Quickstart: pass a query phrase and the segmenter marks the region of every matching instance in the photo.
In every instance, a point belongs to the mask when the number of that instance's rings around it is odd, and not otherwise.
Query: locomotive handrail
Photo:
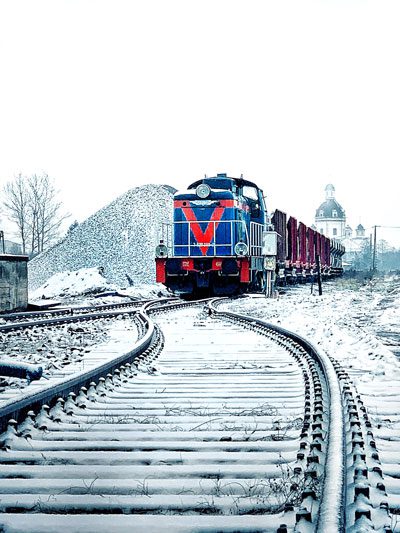
[[[183,257],[187,256],[192,257],[192,249],[204,246],[213,249],[213,254],[207,254],[208,257],[217,256],[218,249],[229,247],[230,255],[235,255],[234,251],[234,247],[237,241],[233,242],[234,232],[234,226],[240,226],[242,233],[239,238],[248,245],[249,237],[247,228],[244,220],[234,219],[230,220],[203,220],[189,221],[185,220],[179,221],[174,221],[173,225],[175,230],[176,226],[181,225],[187,225],[187,243],[183,243],[178,245],[173,245],[173,255],[176,257]],[[216,231],[218,226],[230,224],[230,228],[227,233],[229,238],[225,243],[221,238],[216,243]],[[192,242],[191,234],[195,236],[197,233],[199,238],[203,237],[206,242]],[[183,252],[181,253],[177,252],[176,248],[187,249],[187,253]],[[207,225],[203,232],[201,225]],[[211,232],[209,228],[212,228]]]
[[[249,245],[250,249],[250,256],[262,257],[263,243],[263,232],[266,225],[255,222],[250,222],[250,241]]]
[[[228,247],[231,255],[235,255],[234,248],[236,242],[233,241],[234,231],[234,225],[240,225],[243,233],[240,237],[242,241],[249,245],[250,254],[261,258],[263,245],[262,238],[264,225],[259,223],[253,222],[250,223],[250,236],[245,221],[237,219],[227,220],[215,221],[211,220],[181,221],[174,221],[173,228],[179,225],[187,225],[187,243],[176,245],[172,244],[169,231],[163,233],[163,243],[167,246],[168,252],[172,252],[173,257],[183,257],[187,256],[192,257],[192,250],[201,246],[206,246],[213,250],[213,254],[207,254],[208,257],[217,256],[219,249]],[[207,224],[207,228],[200,236],[205,236],[207,232],[211,233],[211,240],[207,234],[207,242],[192,242],[191,233],[194,235],[200,226]],[[217,243],[215,237],[218,226],[229,223],[230,227],[228,234],[229,240],[224,241],[220,239]],[[180,252],[176,249],[181,249],[186,250]],[[211,226],[212,232],[208,231]],[[196,228],[194,233],[193,227]]]

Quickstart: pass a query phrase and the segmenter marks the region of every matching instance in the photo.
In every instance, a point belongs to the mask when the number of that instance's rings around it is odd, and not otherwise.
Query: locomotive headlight
[[[198,197],[204,199],[208,197],[211,191],[210,187],[206,184],[202,183],[203,184],[198,185],[196,189],[196,193]]]
[[[235,249],[235,254],[239,256],[243,256],[247,255],[248,251],[248,247],[246,243],[242,242],[238,242],[235,246],[234,251]]]
[[[162,258],[167,257],[168,253],[168,251],[167,246],[163,244],[159,244],[156,248],[156,257],[158,258]]]

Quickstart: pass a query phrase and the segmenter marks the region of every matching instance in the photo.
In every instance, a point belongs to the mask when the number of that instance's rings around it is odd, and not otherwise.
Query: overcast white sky
[[[400,144],[400,1],[245,0],[126,0],[2,0],[0,6],[0,186],[17,174],[47,171],[55,180],[66,209],[80,222],[132,187],[147,183],[165,183],[181,188],[204,175],[223,172],[253,180],[264,189],[269,209],[280,208],[310,225],[323,198],[325,185],[331,182],[351,224],[400,226],[399,208]]]

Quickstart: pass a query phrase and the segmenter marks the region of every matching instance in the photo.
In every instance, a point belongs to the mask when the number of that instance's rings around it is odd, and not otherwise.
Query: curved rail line
[[[281,339],[291,339],[299,348],[297,349],[303,357],[308,355],[316,364],[320,373],[326,384],[326,395],[324,399],[322,391],[316,395],[314,402],[314,408],[318,407],[318,414],[314,413],[313,418],[314,422],[312,426],[314,433],[311,437],[310,451],[317,449],[324,454],[324,479],[318,513],[313,518],[311,509],[313,502],[313,497],[310,502],[305,498],[303,509],[304,516],[316,523],[317,530],[322,532],[327,531],[343,531],[345,522],[343,495],[344,494],[345,460],[344,445],[345,433],[340,391],[338,378],[332,363],[326,355],[318,351],[310,342],[298,335],[283,328],[271,325],[261,320],[248,317],[227,311],[219,311],[215,306],[211,306],[211,312],[219,316],[241,322],[249,323],[267,335]],[[315,421],[323,420],[327,426],[327,430]],[[314,384],[317,379],[314,373]],[[309,418],[306,413],[305,420]],[[303,443],[306,448],[307,443]]]
[[[392,533],[392,519],[384,483],[383,468],[377,449],[369,415],[362,399],[348,373],[334,358],[317,349],[311,342],[297,334],[283,328],[253,317],[240,315],[229,311],[220,311],[215,307],[211,310],[221,317],[250,323],[265,330],[267,335],[273,332],[293,340],[307,352],[318,364],[322,370],[327,384],[328,393],[326,406],[329,412],[324,443],[326,450],[326,460],[323,476],[322,494],[318,513],[315,522],[315,528],[322,533],[326,531],[382,531]]]
[[[115,531],[135,530],[174,531],[304,531],[337,532],[370,527],[389,531],[387,506],[376,503],[380,488],[374,486],[375,477],[382,474],[376,463],[379,459],[371,444],[372,434],[368,415],[347,374],[340,365],[300,336],[260,320],[218,309],[218,299],[208,303],[208,316],[235,323],[235,327],[257,333],[279,348],[278,361],[278,367],[265,364],[265,351],[254,352],[257,365],[237,356],[235,364],[216,352],[206,355],[187,354],[186,344],[165,353],[161,376],[154,365],[165,345],[164,333],[148,316],[186,307],[198,306],[200,302],[149,302],[138,313],[145,333],[130,352],[88,373],[74,376],[62,383],[0,409],[0,420],[3,425],[1,461],[5,466],[0,486],[3,529],[38,531],[50,531],[56,516],[67,515],[71,531],[104,531],[115,526]],[[259,398],[279,398],[268,375],[283,376],[279,367],[291,358],[300,368],[289,380],[302,378],[304,407],[298,441],[290,439],[290,447],[280,436],[280,425],[254,403]],[[265,494],[251,492],[252,499],[244,501],[237,489],[247,482],[253,491],[261,486],[250,477],[259,470],[258,452],[263,463],[270,460],[267,450],[294,457],[291,476],[278,486],[290,494],[284,504],[267,500]],[[49,495],[45,502],[38,497],[44,489],[40,481],[40,453],[44,457],[43,478],[61,461],[68,465],[56,467],[61,481],[48,481],[60,497]],[[76,488],[77,499],[61,480],[69,475],[83,478],[83,488]],[[258,421],[238,437],[237,422],[249,414]],[[143,471],[140,493],[132,492],[132,485],[122,480]],[[77,450],[87,450],[89,459],[79,475]],[[126,455],[119,456],[117,450],[130,451],[133,466],[125,466]],[[266,479],[277,477],[276,469],[264,464]],[[116,475],[122,476],[113,489],[106,481]],[[56,444],[60,432],[71,445]],[[171,324],[169,331],[180,336],[179,325]],[[109,453],[111,465],[103,466],[104,452]],[[192,331],[194,344],[206,338]],[[291,392],[285,402],[300,405]],[[122,496],[104,499],[111,489]],[[109,512],[120,516],[114,524],[109,518]],[[134,445],[124,442],[130,434],[135,438]],[[227,460],[236,461],[238,466],[224,466]],[[7,485],[8,475],[15,478],[10,489]],[[107,426],[114,431],[114,438],[108,436]],[[202,514],[201,526],[193,515]],[[95,488],[98,479],[105,492]],[[179,478],[183,492],[176,492]],[[89,514],[78,513],[86,505]],[[198,479],[202,492],[192,483]],[[132,424],[132,409],[138,412]],[[232,340],[228,331],[223,338]],[[206,398],[211,407],[203,407]],[[279,439],[273,438],[277,427]],[[252,434],[262,437],[253,441]],[[267,489],[275,486],[271,480]],[[226,435],[228,427],[232,436]]]
[[[33,311],[23,311],[11,313],[6,313],[0,314],[0,319],[7,321],[19,320],[29,318],[35,319],[44,316],[54,316],[67,315],[77,313],[91,312],[94,310],[103,310],[134,306],[139,307],[145,304],[148,300],[143,300],[137,301],[133,300],[129,302],[125,302],[109,304],[102,304],[93,306],[61,307],[54,307],[43,310]]]
[[[107,341],[108,350],[101,345],[93,351],[93,336],[105,324],[101,323],[95,328],[95,332],[80,330],[90,335],[79,343],[80,357],[75,357],[78,348],[70,332],[62,328],[65,324],[86,322],[109,321],[120,316],[132,316],[132,321],[136,326],[138,339],[144,335],[145,324],[140,316],[136,305],[132,306],[121,305],[117,307],[121,310],[113,310],[96,307],[76,308],[74,313],[50,318],[31,320],[27,322],[13,322],[0,326],[0,336],[4,349],[4,353],[0,360],[0,375],[20,378],[22,380],[27,379],[23,386],[24,391],[42,388],[43,380],[39,380],[43,375],[47,380],[46,385],[48,389],[53,382],[59,382],[65,375],[65,378],[84,369],[88,370],[111,358],[116,348],[113,344],[120,344],[111,340]],[[12,383],[8,386],[2,386],[0,401],[0,407],[8,397],[20,396],[21,390]],[[41,357],[42,361],[35,364],[25,361],[29,357],[29,351],[34,354],[39,342],[39,351],[50,350],[50,355]],[[61,368],[57,363],[57,357],[53,349],[66,351]],[[23,350],[27,355],[17,354],[13,351],[23,340],[27,340]],[[57,338],[51,335],[55,327],[61,327],[60,334]],[[51,337],[50,347],[46,341],[46,334]],[[49,365],[50,370],[43,373],[43,369]],[[33,330],[32,335],[27,330]],[[20,331],[25,332],[21,337]]]
[[[12,331],[37,326],[56,325],[71,322],[90,320],[98,318],[114,317],[121,313],[120,309],[125,310],[122,312],[135,312],[148,303],[154,302],[154,300],[142,300],[129,302],[91,306],[73,307],[58,309],[52,309],[47,311],[14,313],[5,315],[0,315],[0,319],[10,323],[0,324],[0,332]],[[26,322],[26,318],[31,319]],[[165,300],[170,302],[170,299]]]
[[[48,326],[69,322],[76,322],[101,318],[114,317],[124,314],[134,313],[137,320],[139,339],[133,349],[126,353],[86,371],[80,372],[72,376],[67,377],[54,385],[52,384],[32,393],[28,391],[20,397],[12,399],[1,406],[0,411],[0,431],[4,431],[10,418],[19,422],[30,411],[39,409],[44,405],[51,405],[58,398],[67,397],[70,393],[75,394],[81,393],[95,382],[110,377],[114,373],[119,373],[119,368],[140,356],[146,357],[159,343],[160,334],[147,314],[151,312],[153,307],[157,308],[167,306],[172,309],[175,307],[179,308],[186,305],[194,305],[178,302],[174,304],[169,298],[158,303],[152,300],[146,303],[141,310],[135,310],[114,311],[76,315],[33,322],[14,324],[19,329],[36,326]]]
[[[93,322],[97,320],[113,319],[119,316],[128,316],[133,315],[133,320],[136,324],[139,338],[143,335],[143,322],[137,313],[138,306],[142,307],[155,301],[159,303],[169,302],[175,299],[168,298],[160,300],[144,300],[140,302],[117,303],[108,305],[77,307],[66,309],[56,310],[52,312],[26,313],[15,313],[7,315],[8,319],[13,322],[0,325],[0,338],[5,345],[8,343],[12,346],[16,342],[22,342],[17,332],[31,329],[35,330],[34,337],[27,336],[28,343],[34,339],[38,342],[41,338],[45,342],[44,338],[46,331],[50,333],[53,326],[61,326],[68,323],[87,322]],[[30,385],[32,380],[35,387],[42,375],[49,380],[59,380],[62,374],[69,375],[86,367],[87,369],[99,364],[97,360],[102,358],[107,359],[104,349],[102,348],[103,357],[88,349],[89,345],[84,343],[85,355],[77,360],[71,354],[70,358],[66,357],[67,362],[63,364],[63,368],[59,369],[57,364],[54,371],[43,373],[43,366],[56,364],[56,357],[45,358],[37,364],[28,363],[22,354],[18,357],[10,349],[8,357],[5,352],[0,360],[0,375],[19,378],[27,380],[24,386]],[[19,394],[19,390],[11,385],[11,387],[2,386],[0,398],[0,407],[6,396]],[[63,348],[68,344],[69,334],[59,339]],[[24,321],[19,318],[30,316],[32,320]],[[76,345],[72,342],[70,348],[75,349]],[[29,352],[27,345],[24,352]],[[15,342],[13,333],[17,335]],[[44,344],[39,351],[43,351]],[[31,349],[35,352],[35,345]],[[91,352],[89,357],[86,352]],[[53,347],[57,348],[57,342]]]

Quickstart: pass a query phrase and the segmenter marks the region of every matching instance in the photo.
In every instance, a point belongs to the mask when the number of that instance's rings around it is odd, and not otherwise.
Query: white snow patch
[[[108,290],[117,290],[117,285],[108,282],[102,274],[99,268],[88,268],[75,271],[67,271],[55,274],[45,283],[29,294],[31,300],[43,299],[70,296],[84,295],[90,293],[97,293]]]
[[[121,289],[115,284],[108,281],[104,276],[101,268],[85,268],[75,271],[66,271],[55,274],[41,286],[29,293],[29,301],[34,303],[45,299],[47,304],[52,299],[62,299],[64,304],[67,299],[69,305],[99,305],[109,303],[115,303],[116,296],[103,296],[99,297],[101,293],[110,291],[118,293],[118,296],[126,300],[133,299],[154,299],[160,297],[170,297],[171,295],[162,284],[140,284],[136,286]],[[97,295],[95,298],[96,302],[93,302],[93,295]]]

